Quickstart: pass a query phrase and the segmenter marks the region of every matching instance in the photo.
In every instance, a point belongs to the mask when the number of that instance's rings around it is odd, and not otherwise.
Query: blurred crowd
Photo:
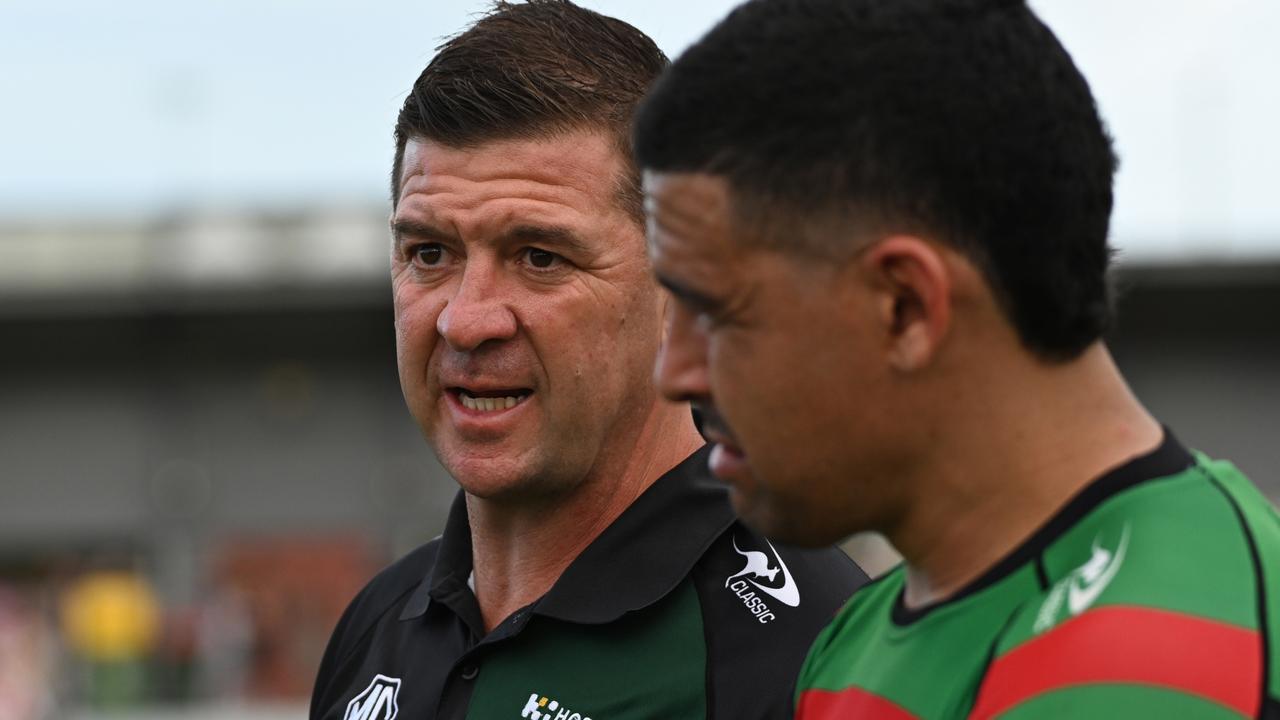
[[[360,543],[347,539],[327,541],[285,539],[228,544],[194,593],[173,593],[156,585],[142,557],[85,560],[73,557],[0,569],[0,720],[36,720],[64,717],[73,711],[122,712],[147,707],[212,703],[305,702],[324,644],[341,608],[373,569],[373,559]],[[165,599],[178,594],[196,598],[182,603]]]

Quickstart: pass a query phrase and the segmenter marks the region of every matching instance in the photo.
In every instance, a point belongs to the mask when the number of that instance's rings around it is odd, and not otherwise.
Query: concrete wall
[[[1231,267],[1200,266],[1140,268],[1121,276],[1120,317],[1111,341],[1112,350],[1136,393],[1186,444],[1216,457],[1231,459],[1274,499],[1280,499],[1280,264]]]
[[[169,549],[172,583],[197,574],[204,549],[226,537],[248,534],[353,532],[363,535],[388,558],[438,533],[454,486],[431,457],[403,405],[396,376],[388,292],[379,284],[342,289],[219,298],[215,295],[109,305],[91,301],[33,308],[0,318],[0,556],[49,547],[97,548],[107,543]],[[1272,268],[1217,277],[1201,271],[1159,268],[1133,271],[1122,278],[1121,321],[1110,344],[1133,386],[1152,410],[1190,445],[1235,461],[1274,497],[1280,497],[1280,281]]]

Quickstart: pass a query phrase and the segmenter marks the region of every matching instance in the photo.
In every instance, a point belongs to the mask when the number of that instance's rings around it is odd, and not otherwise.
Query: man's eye
[[[425,244],[419,246],[414,249],[415,258],[419,264],[427,266],[434,266],[440,264],[444,256],[444,248],[438,244]]]
[[[526,255],[527,260],[530,265],[535,268],[544,269],[551,267],[560,257],[551,252],[536,248],[529,248]]]

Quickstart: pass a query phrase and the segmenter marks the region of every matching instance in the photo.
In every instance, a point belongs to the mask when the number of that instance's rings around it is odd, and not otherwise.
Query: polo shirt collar
[[[710,545],[735,519],[724,485],[711,476],[708,467],[709,447],[703,447],[658,479],[571,563],[547,594],[533,604],[532,613],[578,623],[597,624],[610,622],[629,612],[653,605],[680,584]],[[466,580],[472,569],[471,540],[465,501],[460,490],[451,508],[434,566],[406,604],[401,620],[423,615],[432,599],[450,604],[446,598],[466,588]]]
[[[714,540],[735,520],[724,485],[712,478],[708,467],[709,447],[704,447],[661,477],[609,526],[566,570],[548,593],[532,607],[535,613],[579,623],[605,623],[659,601],[683,581]]]

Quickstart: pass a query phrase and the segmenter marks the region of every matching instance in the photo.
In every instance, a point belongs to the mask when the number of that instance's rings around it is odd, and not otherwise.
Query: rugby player
[[[713,472],[732,483],[734,504],[747,520],[781,541],[818,545],[867,529],[884,533],[906,559],[901,566],[858,593],[814,645],[798,683],[798,718],[1279,717],[1280,527],[1274,508],[1233,465],[1189,450],[1133,396],[1101,340],[1111,321],[1108,230],[1116,158],[1088,85],[1052,32],[1019,0],[753,0],[735,10],[668,69],[638,113],[634,143],[645,177],[653,271],[676,299],[656,377],[668,398],[693,401],[706,415]]]

